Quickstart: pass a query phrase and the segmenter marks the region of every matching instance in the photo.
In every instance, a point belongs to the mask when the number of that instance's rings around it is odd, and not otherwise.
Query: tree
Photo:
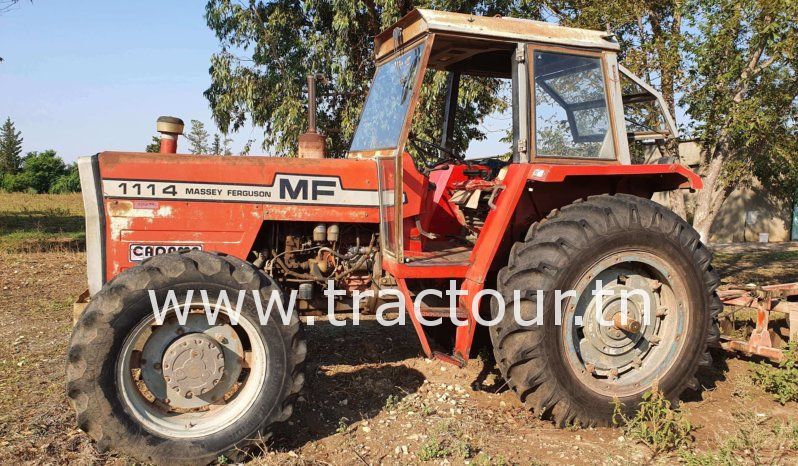
[[[26,189],[31,189],[39,193],[45,193],[50,192],[51,188],[58,178],[69,173],[63,160],[58,156],[54,150],[46,150],[41,152],[31,151],[24,157],[22,165],[22,170],[17,176]]]
[[[81,190],[79,172],[77,163],[73,163],[69,165],[66,173],[57,178],[50,188],[49,192],[58,194],[63,193],[79,192]]]
[[[20,155],[22,151],[22,145],[23,139],[20,132],[16,130],[14,125],[10,118],[7,119],[0,130],[0,174],[5,173],[15,174],[19,171],[21,162]]]
[[[782,198],[793,199],[798,185],[798,99],[798,3],[792,0],[690,0],[689,5],[691,28],[686,45],[687,56],[692,66],[688,74],[684,101],[694,122],[693,129],[702,142],[701,172],[705,186],[698,196],[694,225],[705,240],[724,201],[734,188],[750,183],[754,177],[781,194]]]
[[[216,124],[225,133],[239,130],[247,120],[264,129],[264,146],[281,154],[296,154],[298,136],[306,129],[306,78],[308,74],[323,73],[328,79],[328,84],[319,86],[320,103],[318,111],[318,125],[328,136],[328,153],[338,157],[345,152],[353,135],[375,66],[373,59],[373,37],[415,7],[433,6],[438,9],[487,15],[498,14],[538,18],[540,13],[537,7],[526,2],[500,1],[474,1],[400,2],[377,0],[333,2],[316,0],[303,2],[246,0],[242,2],[227,0],[210,0],[206,7],[206,22],[220,41],[221,51],[211,56],[211,84],[205,95],[209,101]],[[477,124],[502,103],[493,94],[496,83],[489,80],[469,79],[464,81],[461,95],[470,97],[470,102],[479,102],[459,113],[457,119],[456,149],[463,150],[469,139],[484,137]],[[425,102],[437,102],[443,98],[444,87],[440,78],[419,108],[425,108]],[[424,124],[424,133],[432,139],[435,131],[439,131],[440,121]]]
[[[223,155],[227,156],[232,155],[232,151],[230,147],[231,139],[225,136],[218,134],[218,133],[214,135],[213,141],[210,148],[210,153],[214,155]]]
[[[160,151],[160,138],[157,136],[152,136],[152,139],[150,143],[145,148],[145,152],[150,153],[159,153]]]
[[[189,152],[193,154],[207,154],[209,150],[208,142],[209,134],[205,129],[204,124],[200,121],[192,119],[189,133],[185,136],[189,143]]]

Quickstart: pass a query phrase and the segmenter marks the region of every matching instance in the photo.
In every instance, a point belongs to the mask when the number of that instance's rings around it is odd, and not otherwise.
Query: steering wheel
[[[425,159],[422,163],[424,171],[428,172],[436,167],[448,162],[454,162],[461,163],[465,160],[465,156],[456,152],[451,149],[435,143],[421,139],[410,133],[408,140],[413,148]]]

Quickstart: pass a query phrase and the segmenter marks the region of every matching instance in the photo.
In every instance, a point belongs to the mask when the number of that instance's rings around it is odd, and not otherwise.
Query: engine
[[[379,240],[376,225],[340,223],[280,222],[265,223],[257,241],[252,262],[276,280],[287,294],[296,289],[298,311],[327,311],[327,297],[323,293],[331,281],[337,290],[347,290],[349,295],[356,290],[361,292],[379,287],[381,275]],[[346,311],[351,309],[351,299],[336,300],[336,310]],[[361,310],[368,311],[373,305],[373,299],[360,304]]]

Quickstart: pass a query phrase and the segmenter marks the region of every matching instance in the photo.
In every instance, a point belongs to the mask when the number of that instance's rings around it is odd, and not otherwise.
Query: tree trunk
[[[697,204],[693,222],[693,226],[700,235],[702,242],[707,243],[712,225],[719,212],[721,207],[728,196],[731,190],[728,186],[724,186],[721,177],[723,167],[726,155],[721,152],[709,161],[704,179],[704,187],[699,193],[697,199]]]
[[[669,203],[671,210],[681,217],[687,221],[688,213],[683,191],[679,189],[668,192],[668,197]]]

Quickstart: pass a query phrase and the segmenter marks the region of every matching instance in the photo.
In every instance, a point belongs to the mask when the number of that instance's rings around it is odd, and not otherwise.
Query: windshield
[[[351,145],[350,152],[390,149],[397,148],[413,92],[425,44],[421,45],[381,65],[377,68],[372,86],[370,91],[357,129]]]

